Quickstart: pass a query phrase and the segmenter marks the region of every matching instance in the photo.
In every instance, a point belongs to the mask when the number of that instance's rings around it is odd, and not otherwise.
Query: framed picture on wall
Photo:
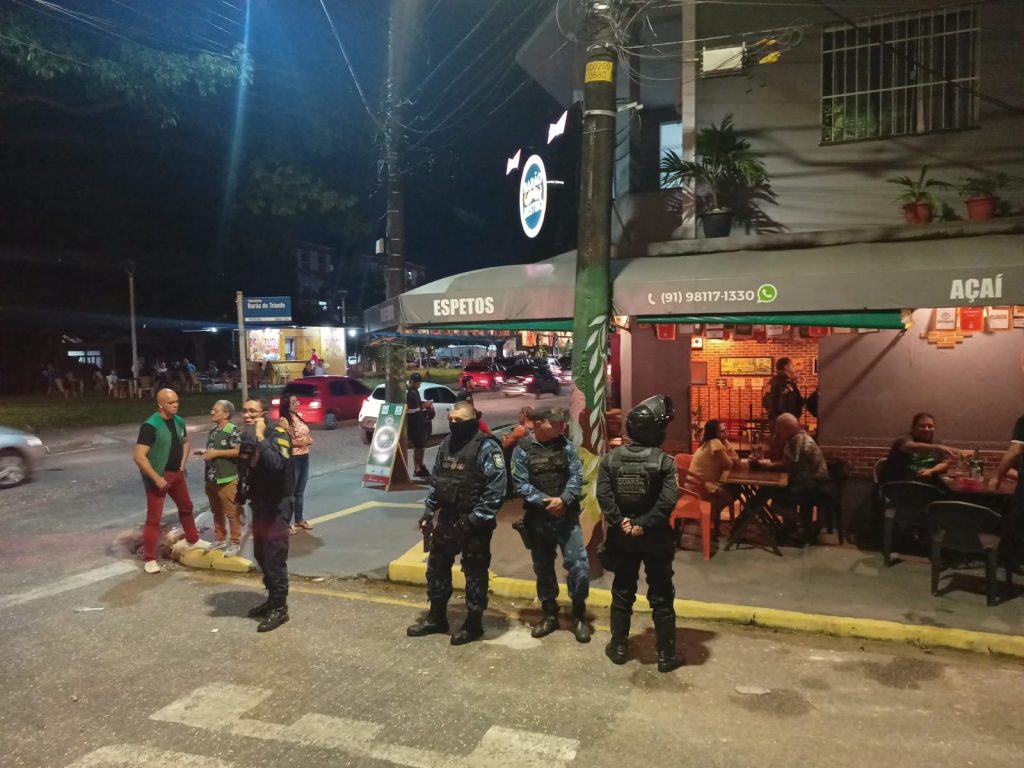
[[[989,307],[987,312],[988,316],[988,327],[989,331],[1009,330],[1011,326],[1011,307]]]
[[[956,330],[956,325],[957,315],[956,308],[937,308],[935,311],[935,330]]]
[[[691,369],[691,385],[700,386],[706,386],[708,382],[708,363],[704,361],[691,361],[690,365]]]
[[[769,357],[721,357],[720,362],[720,375],[725,376],[771,376],[773,372],[773,359]]]

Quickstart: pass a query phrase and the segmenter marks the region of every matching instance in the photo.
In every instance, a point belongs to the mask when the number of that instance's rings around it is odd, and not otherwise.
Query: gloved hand
[[[425,526],[432,525],[433,521],[434,514],[431,510],[426,510],[421,517],[418,523],[418,527],[422,530]]]

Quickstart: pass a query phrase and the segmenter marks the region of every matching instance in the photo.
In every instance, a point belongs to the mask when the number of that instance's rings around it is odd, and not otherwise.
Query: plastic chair
[[[928,505],[937,500],[940,494],[938,488],[930,484],[913,481],[895,481],[880,485],[880,494],[884,513],[883,562],[886,567],[891,566],[891,557],[893,534],[897,522],[902,525],[924,527],[929,525]]]
[[[837,531],[839,543],[844,545],[845,541],[842,507],[842,499],[846,483],[851,473],[851,465],[846,459],[834,458],[826,461],[829,477],[829,483],[822,489],[817,507],[819,524],[824,520],[829,533]]]
[[[153,395],[153,379],[149,376],[140,376],[138,381],[137,390],[138,397],[141,399],[144,392],[147,392],[151,395]]]
[[[693,459],[691,454],[677,454],[675,460],[678,472],[678,480],[680,495],[670,517],[670,524],[676,536],[676,546],[680,545],[685,520],[694,520],[699,522],[701,532],[702,548],[704,560],[711,560],[712,523],[711,518],[711,504],[697,491],[692,486],[696,482],[704,483],[699,477],[687,471]]]
[[[983,555],[985,559],[986,603],[989,607],[996,603],[996,587],[999,550],[1005,528],[1005,518],[988,507],[959,501],[939,501],[928,504],[928,512],[934,531],[931,537],[931,593],[937,596],[939,579],[942,568],[942,551],[949,550],[966,554]],[[1012,594],[1012,576],[1013,564],[1008,562],[1005,566],[1006,573],[1007,595]]]

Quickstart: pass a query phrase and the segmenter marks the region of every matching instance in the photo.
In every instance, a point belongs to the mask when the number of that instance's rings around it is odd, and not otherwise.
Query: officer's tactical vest
[[[648,447],[642,451],[631,450],[623,446],[612,451],[609,461],[609,471],[611,483],[616,502],[623,516],[630,518],[639,516],[648,512],[654,507],[661,493],[660,470],[663,451],[659,448]]]
[[[483,432],[479,432],[456,452],[449,454],[450,438],[441,445],[438,465],[439,467],[435,485],[439,507],[444,511],[457,514],[469,514],[480,500],[487,485],[487,478],[478,466],[477,457],[483,441],[495,439]]]
[[[569,457],[566,451],[567,440],[563,435],[545,446],[532,440],[527,450],[527,463],[530,483],[542,493],[550,497],[560,496],[565,489],[570,477]]]

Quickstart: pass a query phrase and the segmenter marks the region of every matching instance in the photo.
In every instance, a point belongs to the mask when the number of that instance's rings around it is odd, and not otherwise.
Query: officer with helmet
[[[503,501],[506,489],[506,468],[501,445],[491,434],[482,432],[472,402],[460,401],[454,405],[449,415],[450,433],[439,449],[431,476],[431,488],[425,502],[426,510],[420,520],[420,527],[430,538],[427,566],[427,591],[430,602],[429,612],[423,619],[407,628],[407,636],[415,637],[448,632],[447,605],[452,593],[451,569],[457,554],[462,553],[462,569],[465,575],[467,617],[460,631],[451,637],[451,645],[462,645],[483,637],[482,616],[488,601],[488,569],[491,557],[490,544],[495,525],[495,518]]]
[[[627,414],[626,429],[632,442],[616,448],[601,459],[596,491],[599,504],[607,524],[606,552],[609,569],[614,571],[610,620],[612,637],[604,652],[615,665],[627,662],[628,640],[632,610],[637,590],[640,565],[644,566],[657,642],[658,672],[669,672],[683,665],[686,661],[676,653],[673,571],[674,544],[669,519],[679,496],[674,459],[659,448],[664,441],[667,427],[674,415],[671,398],[659,394],[642,402]]]

